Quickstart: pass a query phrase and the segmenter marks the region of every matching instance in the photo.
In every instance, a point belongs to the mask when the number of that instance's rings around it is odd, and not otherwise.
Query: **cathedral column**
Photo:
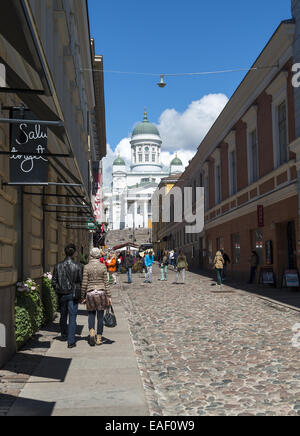
[[[147,230],[148,226],[148,201],[144,201],[144,228],[146,228]]]

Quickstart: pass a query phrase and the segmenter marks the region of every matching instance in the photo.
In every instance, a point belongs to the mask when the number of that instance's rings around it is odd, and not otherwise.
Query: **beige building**
[[[0,316],[1,331],[6,330],[6,347],[0,347],[0,368],[15,350],[14,323],[14,303],[16,283],[30,277],[39,282],[43,273],[52,270],[55,263],[64,257],[64,245],[74,241],[78,249],[78,255],[87,252],[91,243],[91,236],[85,224],[93,214],[92,189],[92,169],[106,153],[103,74],[92,71],[101,58],[101,71],[103,58],[95,55],[94,44],[90,37],[87,1],[39,0],[3,0],[0,21]],[[48,154],[39,143],[35,156],[24,162],[24,155],[11,155],[14,128],[23,129],[23,140],[38,138],[46,131],[48,142]],[[38,169],[41,161],[48,163],[48,183],[41,185],[37,179],[33,184],[28,173],[30,168]],[[14,176],[11,165],[12,158],[16,169],[20,168],[24,182],[13,184]],[[24,122],[11,121],[12,116]],[[101,173],[101,163],[95,171]],[[33,119],[39,123],[29,123]]]

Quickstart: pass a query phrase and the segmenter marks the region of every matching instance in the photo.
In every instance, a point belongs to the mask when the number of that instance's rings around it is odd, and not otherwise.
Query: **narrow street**
[[[132,286],[127,284],[125,275],[119,276],[120,285],[113,288],[114,302],[119,326],[111,330],[105,329],[104,336],[109,339],[101,348],[91,348],[86,344],[87,328],[86,312],[82,306],[78,320],[78,332],[82,337],[78,338],[77,349],[67,350],[65,344],[58,341],[57,322],[48,337],[49,343],[42,334],[31,348],[21,352],[0,373],[0,389],[12,390],[28,369],[25,362],[17,367],[12,363],[28,352],[32,363],[40,347],[48,349],[38,361],[32,375],[16,395],[18,399],[4,412],[4,405],[0,403],[1,412],[10,416],[29,415],[64,415],[145,416],[149,415],[160,416],[283,415],[296,416],[300,414],[299,348],[292,347],[293,326],[300,321],[300,312],[225,285],[218,291],[211,279],[191,273],[187,274],[186,285],[175,285],[175,272],[169,271],[168,282],[159,282],[159,268],[155,266],[152,284],[145,284],[142,274],[135,274]],[[5,394],[0,399],[5,403]],[[127,318],[129,322],[131,337],[129,332]]]

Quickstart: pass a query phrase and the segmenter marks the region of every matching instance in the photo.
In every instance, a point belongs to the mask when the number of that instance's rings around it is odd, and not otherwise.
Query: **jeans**
[[[132,283],[132,268],[128,268],[127,271],[128,283]]]
[[[72,294],[68,294],[70,295],[65,295],[61,296],[60,301],[60,311],[61,315],[60,324],[61,332],[62,336],[68,338],[68,344],[71,345],[75,344],[76,340],[75,338],[76,330],[76,320],[78,312],[78,303],[73,300]],[[69,315],[69,328],[67,324],[68,319]]]
[[[167,275],[168,267],[167,265],[162,267],[161,268],[161,279],[162,281],[166,281],[167,279]]]
[[[226,277],[227,267],[225,264],[222,271],[222,279],[225,279]]]
[[[217,281],[218,285],[222,285],[222,269],[217,269]]]
[[[148,266],[150,267],[146,267],[145,281],[152,282],[152,266]]]
[[[94,329],[95,329],[96,317],[96,313],[97,315],[97,320],[98,318],[97,327],[97,335],[102,335],[103,333],[103,326],[104,310],[99,310],[101,311],[89,311],[88,314],[88,320],[89,330]]]
[[[178,270],[176,274],[176,281],[178,284],[179,276],[183,277],[182,278],[182,281],[184,284],[185,280],[185,269],[183,268],[182,270],[182,268]]]

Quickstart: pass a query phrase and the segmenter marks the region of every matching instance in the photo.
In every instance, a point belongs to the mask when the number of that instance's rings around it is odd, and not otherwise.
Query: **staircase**
[[[133,229],[125,229],[123,230],[112,230],[107,233],[106,238],[106,246],[110,248],[119,245],[123,243],[132,242],[140,246],[140,245],[151,242],[151,230],[147,229],[135,229],[135,241],[133,235]]]

